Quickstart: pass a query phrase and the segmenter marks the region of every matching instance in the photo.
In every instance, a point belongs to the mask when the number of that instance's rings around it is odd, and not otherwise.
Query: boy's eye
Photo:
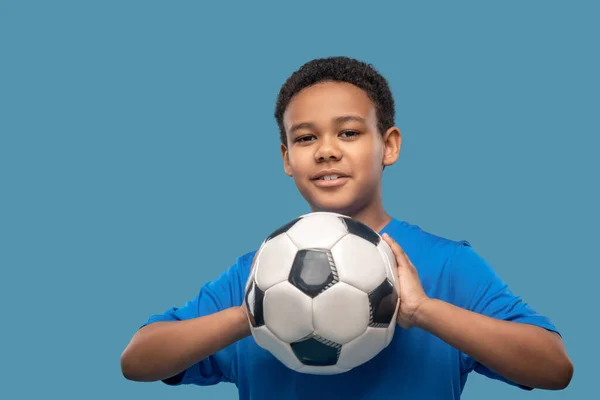
[[[312,135],[307,135],[296,139],[295,141],[298,142],[307,142],[313,139],[315,137]]]
[[[353,137],[358,135],[359,133],[356,131],[343,131],[340,135],[340,136],[347,137]]]

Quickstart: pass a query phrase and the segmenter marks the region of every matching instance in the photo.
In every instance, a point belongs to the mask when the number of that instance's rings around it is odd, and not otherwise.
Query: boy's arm
[[[390,246],[396,258],[397,263],[401,306],[398,315],[398,323],[405,328],[416,326],[435,335],[449,344],[493,371],[517,384],[530,388],[563,389],[568,386],[573,374],[573,366],[559,335],[538,326],[492,318],[427,296],[423,289],[416,269],[402,249],[392,238],[384,234],[384,239]]]
[[[554,390],[560,390],[567,387],[573,374],[573,368],[559,334],[534,325],[496,319],[470,311],[436,299],[429,299],[424,300],[413,315],[414,326],[418,327],[433,334],[497,373],[514,382],[527,387]]]
[[[187,320],[152,323],[138,330],[122,354],[121,359],[121,369],[125,378],[135,381],[154,381],[167,379],[176,375],[182,371],[250,334],[249,324],[246,312],[244,307],[232,307],[216,313]]]
[[[256,252],[250,262],[251,252],[239,258],[237,263],[233,265],[216,279],[204,285],[198,296],[181,308],[173,307],[161,315],[152,316],[145,325],[136,332],[121,356],[121,369],[125,378],[136,381],[154,381],[161,380],[170,385],[184,383],[213,384],[228,376],[224,375],[233,356],[233,350],[226,351],[227,347],[251,334],[245,302],[241,300],[242,305],[235,304],[244,294],[239,292],[246,278],[247,271],[254,262]]]

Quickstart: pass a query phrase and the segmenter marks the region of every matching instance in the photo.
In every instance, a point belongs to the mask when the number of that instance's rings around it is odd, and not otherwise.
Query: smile
[[[344,177],[336,175],[329,175],[313,180],[314,184],[318,187],[326,188],[337,187],[344,185],[349,179],[348,177]]]

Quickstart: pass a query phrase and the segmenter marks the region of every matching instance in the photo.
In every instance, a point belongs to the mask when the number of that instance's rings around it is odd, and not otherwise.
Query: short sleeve
[[[489,264],[472,248],[468,242],[461,242],[458,247],[450,263],[450,267],[455,296],[458,300],[459,305],[471,311],[501,320],[530,324],[558,333],[557,329],[548,318],[539,314],[520,298],[514,294]],[[531,390],[531,388],[517,384],[496,373],[465,354],[461,352],[461,374],[465,375],[474,370],[479,373],[493,379],[499,380],[526,390]]]
[[[190,319],[215,313],[228,308],[241,305],[243,298],[242,289],[244,285],[243,281],[243,274],[246,267],[248,256],[241,257],[226,271],[214,280],[207,283],[201,288],[197,296],[180,307],[171,307],[161,314],[152,315],[140,328],[155,322],[168,321],[178,321]],[[164,380],[164,384],[173,385],[189,384],[202,385],[213,385],[223,381],[230,382],[231,378],[230,373],[232,361],[235,356],[236,346],[233,344],[201,361],[175,376]]]

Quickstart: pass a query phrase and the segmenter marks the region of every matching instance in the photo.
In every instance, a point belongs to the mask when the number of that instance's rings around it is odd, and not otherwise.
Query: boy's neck
[[[368,226],[376,232],[380,232],[393,218],[389,215],[388,215],[384,208],[382,204],[377,207],[367,207],[363,209],[359,210],[355,212],[342,212],[335,210],[330,210],[333,212],[338,212],[358,221]],[[318,210],[312,209],[313,212]],[[326,210],[320,210],[323,211],[328,211]]]
[[[386,213],[382,206],[379,210],[369,210],[367,209],[350,216],[352,218],[363,223],[368,226],[376,232],[380,232],[392,219],[392,217]]]

